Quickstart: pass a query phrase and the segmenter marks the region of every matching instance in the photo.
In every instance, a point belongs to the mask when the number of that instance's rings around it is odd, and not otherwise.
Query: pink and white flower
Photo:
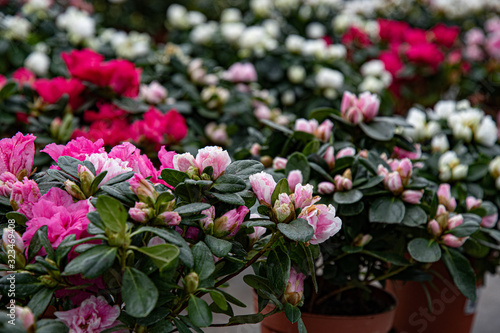
[[[342,224],[341,219],[335,215],[336,213],[335,206],[319,204],[317,205],[312,205],[307,207],[300,213],[299,218],[303,218],[314,228],[314,234],[310,242],[312,244],[318,244],[322,243],[340,231]]]
[[[265,172],[261,172],[256,174],[249,176],[250,184],[260,203],[262,204],[266,204],[270,206],[272,205],[271,200],[272,193],[273,193],[276,186],[276,183],[271,175]]]

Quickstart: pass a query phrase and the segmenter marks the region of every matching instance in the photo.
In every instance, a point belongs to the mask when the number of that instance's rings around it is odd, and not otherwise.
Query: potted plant
[[[249,160],[232,162],[227,152],[218,147],[207,147],[199,150],[196,156],[160,150],[161,169],[157,170],[148,158],[130,143],[121,144],[106,152],[100,143],[79,137],[65,145],[49,144],[42,150],[56,161],[50,169],[34,173],[32,169],[35,150],[35,136],[18,134],[0,141],[2,163],[1,176],[2,241],[0,290],[2,306],[7,306],[9,313],[1,313],[1,330],[39,332],[73,332],[78,330],[136,332],[162,332],[198,330],[202,327],[221,327],[260,321],[275,312],[292,311],[297,320],[300,315],[295,305],[301,299],[299,289],[287,287],[287,280],[297,278],[292,266],[311,259],[311,252],[300,253],[305,244],[318,236],[325,240],[340,230],[341,220],[330,210],[322,219],[323,230],[301,218],[283,218],[276,211],[259,209],[260,215],[250,218],[249,210],[257,199],[288,201],[289,209],[322,210],[327,206],[316,204],[311,191],[303,191],[301,196],[289,197],[287,188],[280,186],[270,193],[255,185],[267,177],[260,162]],[[232,278],[257,262],[263,273],[245,276],[244,280],[275,304],[273,312],[235,316],[231,306],[246,306],[222,289]],[[212,323],[213,312],[226,314],[230,319],[221,323]],[[295,256],[289,256],[287,251],[295,251]]]

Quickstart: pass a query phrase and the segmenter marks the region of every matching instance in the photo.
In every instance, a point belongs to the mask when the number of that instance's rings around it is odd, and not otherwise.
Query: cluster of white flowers
[[[408,113],[406,120],[412,127],[410,128],[404,128],[404,134],[412,139],[417,142],[423,141],[432,138],[441,131],[441,125],[436,121],[432,120],[428,122],[425,112],[416,108],[411,108]]]
[[[47,53],[47,46],[43,43],[38,43],[35,48],[35,49],[32,53],[28,55],[24,62],[24,66],[35,73],[38,76],[47,76],[50,65],[50,59]]]
[[[53,2],[53,0],[30,0],[26,1],[22,8],[22,13],[26,15],[30,15],[35,14],[40,17],[44,17],[46,15],[46,11],[49,9]]]
[[[73,43],[78,44],[86,41],[94,37],[96,24],[94,18],[90,16],[87,12],[80,10],[75,7],[68,7],[66,11],[58,16],[56,22],[57,27],[67,31],[69,40]]]
[[[455,151],[448,151],[442,154],[438,162],[439,177],[442,181],[446,182],[452,179],[455,180],[459,180],[463,179],[467,176],[468,170],[468,166],[460,163],[460,160],[457,155]]]
[[[498,12],[500,11],[500,2],[497,0],[476,0],[472,1],[466,0],[427,0],[431,9],[439,13],[443,14],[448,18],[453,19],[470,17],[474,13],[479,13],[481,12],[486,13],[491,11]]]
[[[98,50],[105,45],[110,45],[118,57],[122,58],[133,59],[147,55],[151,49],[150,46],[152,42],[151,37],[147,34],[134,31],[127,33],[123,31],[118,31],[112,28],[108,28],[100,32],[99,36],[93,39],[88,42],[93,49]]]
[[[340,88],[342,88],[344,81],[344,75],[339,71],[333,69],[322,67],[316,74],[315,81],[318,88],[322,89],[324,96],[329,99],[334,99],[338,97]]]
[[[497,156],[490,162],[489,167],[489,171],[492,176],[495,180],[495,182],[496,188],[500,190],[500,156]]]
[[[339,14],[334,17],[332,21],[332,27],[336,32],[341,33],[345,32],[349,27],[354,26],[358,27],[364,31],[369,35],[372,40],[377,40],[379,37],[379,25],[377,21],[371,19],[367,19],[353,12],[346,11]]]
[[[371,60],[362,65],[360,69],[361,74],[364,78],[362,82],[358,87],[361,92],[368,91],[374,93],[379,94],[392,83],[392,75],[386,70],[383,62],[379,60]]]
[[[336,44],[328,45],[321,39],[307,39],[298,35],[289,35],[285,41],[285,45],[288,51],[292,53],[298,54],[304,56],[314,56],[317,60],[333,61],[346,58],[346,49],[344,45],[340,44]]]
[[[167,11],[167,24],[171,27],[177,29],[183,30],[187,30],[191,28],[206,22],[206,16],[200,12],[196,11],[188,11],[184,6],[177,4],[172,4]]]
[[[16,40],[24,40],[28,37],[31,27],[31,23],[26,19],[22,17],[18,16],[14,16],[6,15],[4,16],[0,14],[0,27],[3,37],[7,39]]]

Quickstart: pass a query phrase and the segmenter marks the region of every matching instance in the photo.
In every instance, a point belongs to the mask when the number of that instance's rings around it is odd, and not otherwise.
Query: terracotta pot
[[[395,296],[398,304],[396,310],[394,325],[396,332],[401,333],[440,333],[444,332],[465,333],[469,333],[472,327],[475,314],[476,304],[467,299],[457,288],[442,262],[431,266],[431,269],[439,273],[445,279],[443,280],[435,276],[432,281],[436,288],[431,287],[427,283],[427,290],[429,291],[432,302],[433,312],[429,312],[428,300],[422,284],[417,282],[387,281],[387,290]]]
[[[373,315],[357,316],[332,316],[303,313],[301,317],[309,333],[325,333],[329,332],[334,333],[386,333],[390,331],[395,313],[395,307],[385,312]],[[284,313],[279,313],[264,319],[261,323],[261,333],[298,333],[297,324],[291,324],[286,317]],[[395,303],[393,297],[379,289],[375,289],[377,293],[383,297],[391,298],[391,301]],[[272,311],[273,307],[269,305],[263,311],[264,314]],[[254,294],[254,304],[257,311],[257,296]]]

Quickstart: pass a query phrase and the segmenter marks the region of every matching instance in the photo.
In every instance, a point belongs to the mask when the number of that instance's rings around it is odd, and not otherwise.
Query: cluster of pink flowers
[[[397,196],[401,196],[401,199],[406,202],[412,204],[419,204],[423,194],[423,190],[409,190],[405,188],[410,182],[413,172],[413,165],[409,158],[405,158],[401,160],[391,159],[387,161],[390,169],[388,169],[382,165],[379,165],[377,172],[379,176],[385,176],[383,181],[385,188]]]
[[[242,223],[249,212],[249,209],[245,206],[240,206],[227,212],[221,216],[216,218],[215,206],[211,206],[210,208],[203,211],[200,213],[207,216],[199,222],[207,234],[213,234],[215,237],[229,239],[233,238],[236,235],[240,228]],[[261,232],[262,230],[257,229],[256,232],[258,231]]]
[[[333,126],[334,126],[333,122],[327,119],[320,124],[314,119],[308,120],[301,118],[296,120],[295,125],[295,130],[304,132],[312,134],[318,139],[326,143],[330,138],[332,134]]]
[[[331,205],[315,204],[321,199],[318,197],[313,197],[313,186],[308,184],[303,186],[299,182],[295,187],[293,193],[289,195],[281,193],[276,201],[273,203],[271,198],[277,184],[271,175],[265,172],[261,172],[250,176],[250,184],[260,203],[273,209],[279,222],[282,223],[287,223],[291,221],[295,215],[295,210],[300,208],[301,212],[298,217],[306,220],[314,228],[314,234],[310,242],[312,244],[318,244],[323,242],[337,233],[341,228],[342,223],[339,217],[336,216],[335,208]]]
[[[210,146],[199,150],[195,159],[190,153],[178,154],[172,157],[172,161],[173,169],[184,172],[199,177],[203,175],[203,171],[208,167],[212,167],[213,171],[212,178],[215,179],[222,175],[227,167],[231,162],[228,152],[217,146]]]
[[[498,212],[495,207],[495,212],[492,214],[482,217],[481,226],[487,228],[491,228],[495,226],[497,224],[498,220]],[[466,199],[466,207],[467,211],[470,211],[477,208],[481,208],[483,203],[483,201],[472,196],[468,196]]]
[[[370,122],[373,118],[377,116],[379,110],[380,102],[379,98],[374,94],[367,92],[361,93],[358,98],[353,94],[346,91],[343,96],[341,104],[341,114],[343,118],[351,123],[355,124],[359,124],[361,122]]]
[[[500,61],[500,17],[494,17],[485,22],[484,27],[486,34],[479,28],[471,28],[465,35],[465,48],[464,52],[467,59],[474,61],[482,61],[488,56]]]
[[[227,71],[223,73],[223,78],[226,80],[237,83],[248,83],[257,81],[257,74],[254,66],[250,63],[236,63],[231,65]]]

